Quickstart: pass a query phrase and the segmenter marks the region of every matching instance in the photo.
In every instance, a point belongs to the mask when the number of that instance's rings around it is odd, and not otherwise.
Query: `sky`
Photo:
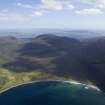
[[[8,29],[17,28],[21,29],[28,28],[42,28],[67,29],[100,29],[105,30],[105,0],[0,0],[0,29]]]

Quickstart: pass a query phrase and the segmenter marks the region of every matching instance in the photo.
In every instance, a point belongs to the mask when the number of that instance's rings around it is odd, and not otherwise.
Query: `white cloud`
[[[63,8],[63,7],[60,2],[59,2],[55,0],[42,0],[42,6],[44,9],[55,10],[62,10]]]
[[[74,9],[74,6],[72,5],[70,0],[64,0],[66,1],[62,0],[40,0],[41,2],[42,3],[35,5],[37,6],[34,6],[30,4],[26,4],[19,2],[16,4],[17,6],[25,8],[32,9],[40,10],[40,9],[52,11],[54,10],[58,10],[58,11],[62,10],[66,8],[67,10],[67,8],[70,9]]]
[[[96,3],[96,5],[100,8],[105,8],[105,0],[97,0]]]
[[[28,4],[24,4],[19,2],[18,4],[17,2],[17,6],[30,9],[33,9],[33,6]]]
[[[83,7],[83,9],[79,10],[78,10],[75,9],[79,7],[75,7],[73,4],[73,1],[71,0],[40,0],[40,4],[36,4],[35,6],[31,4],[26,4],[19,2],[18,1],[17,6],[24,8],[31,9],[32,11],[32,16],[42,16],[43,14],[55,11],[71,10],[73,9],[77,10],[75,12],[78,14],[91,15],[103,14],[103,11],[100,9],[105,8],[105,0],[80,0],[80,3],[84,2],[85,3],[92,3],[91,6],[93,5],[93,7],[86,9],[88,8]]]
[[[80,0],[81,2],[88,3],[94,3],[98,0]]]
[[[77,14],[88,15],[93,15],[104,14],[102,13],[104,12],[99,9],[94,8],[90,8],[88,9],[84,9],[76,11]]]
[[[97,7],[102,9],[105,8],[105,0],[80,0],[83,2],[87,3],[91,3]]]
[[[55,8],[55,10],[63,10],[64,9],[62,5],[57,5],[53,8]]]
[[[70,9],[74,9],[75,8],[72,4],[68,4],[67,7]]]
[[[21,14],[12,13],[6,12],[2,13],[4,12],[0,12],[0,21],[8,21],[12,22],[10,21],[15,22],[21,22],[28,21],[29,20],[29,16],[28,16]]]
[[[72,5],[70,0],[64,0],[66,1],[62,0],[41,0],[42,4],[42,7],[46,9],[53,10],[62,10],[66,8],[67,10],[67,6],[69,9],[74,9],[74,6]]]
[[[42,16],[44,14],[40,11],[36,11],[31,15],[34,16]]]
[[[69,0],[40,0],[40,4],[36,4],[35,6],[31,4],[26,4],[19,2],[16,4],[18,7],[26,8],[27,9],[31,9],[32,11],[32,16],[42,16],[43,14],[55,11],[60,11],[69,9],[68,10],[72,9],[71,10],[75,8],[71,3],[71,1]]]

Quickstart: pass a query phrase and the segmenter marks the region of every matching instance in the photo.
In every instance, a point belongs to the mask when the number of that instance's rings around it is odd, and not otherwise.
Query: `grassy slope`
[[[27,72],[23,72],[19,73],[13,72],[9,70],[1,68],[0,69],[0,91],[2,91],[11,87],[14,86],[21,84],[26,83],[37,80],[46,80],[44,79],[49,80],[47,79],[51,80],[54,79],[52,80],[65,79],[67,78],[55,76],[50,74],[36,71],[28,73]]]

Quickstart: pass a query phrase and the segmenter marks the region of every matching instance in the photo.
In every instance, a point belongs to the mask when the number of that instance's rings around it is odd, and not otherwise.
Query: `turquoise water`
[[[105,105],[105,97],[103,93],[99,91],[92,89],[93,88],[86,89],[85,86],[81,85],[77,85],[63,82],[49,81],[50,82],[46,81],[48,82],[40,82],[28,84],[16,87],[9,90],[5,92],[0,94],[0,105]]]

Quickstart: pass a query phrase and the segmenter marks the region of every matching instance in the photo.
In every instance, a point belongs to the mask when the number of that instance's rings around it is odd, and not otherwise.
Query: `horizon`
[[[47,34],[51,35],[63,37],[68,37],[78,39],[85,39],[90,38],[101,37],[99,38],[103,37],[101,38],[105,37],[105,30],[85,30],[81,29],[83,30],[71,29],[52,29],[40,28],[42,29],[38,28],[37,29],[35,28],[31,29],[3,29],[5,30],[0,29],[0,37],[7,37],[11,36],[9,37],[24,38],[34,38],[41,35],[49,35]]]
[[[73,31],[78,30],[91,30],[96,31],[101,30],[105,30],[105,29],[98,29],[100,28],[94,29],[90,29],[86,28],[82,29],[78,28],[52,28],[54,27],[50,28],[46,28],[42,27],[38,28],[34,27],[32,28],[29,27],[25,28],[0,28],[0,30],[28,30],[26,29],[31,30],[41,30],[39,29],[46,30],[75,30]]]

